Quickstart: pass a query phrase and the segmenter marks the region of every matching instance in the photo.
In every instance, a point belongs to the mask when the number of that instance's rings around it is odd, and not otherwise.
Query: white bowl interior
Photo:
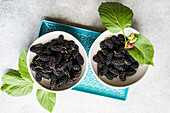
[[[101,82],[106,85],[110,87],[110,86],[119,87],[119,88],[122,87],[126,87],[135,83],[143,77],[146,72],[148,68],[148,66],[146,65],[140,65],[135,74],[136,75],[130,76],[132,77],[127,77],[126,81],[124,82],[123,83],[120,79],[116,78],[112,80],[108,80],[105,76],[100,77],[99,80]],[[92,69],[92,70],[96,76],[98,75],[97,72],[97,63],[93,61],[93,56],[96,55],[99,50],[101,50],[101,48],[99,46],[100,42],[104,40],[113,35],[123,34],[122,31],[118,33],[111,33],[111,32],[107,30],[108,31],[103,32],[95,41],[92,46],[89,53],[89,59],[90,65]],[[127,28],[123,31],[125,31],[125,35],[128,36],[133,32],[134,33],[139,33],[139,32],[132,28]]]
[[[32,59],[37,55],[29,50],[31,49],[29,48],[27,56],[27,66],[30,74],[35,84],[39,87],[49,91],[59,91],[69,89],[73,87],[73,86],[79,82],[80,82],[80,78],[82,80],[84,75],[86,74],[88,66],[87,54],[84,48],[80,42],[74,37],[68,33],[61,31],[53,31],[55,32],[51,32],[44,35],[35,40],[30,47],[37,44],[44,44],[51,41],[52,39],[56,39],[60,36],[58,35],[63,35],[65,40],[73,40],[79,47],[79,51],[82,56],[84,59],[84,63],[82,67],[82,71],[78,79],[71,85],[65,85],[65,84],[61,86],[58,88],[50,89],[50,81],[47,80],[43,78],[41,82],[39,84],[35,79],[36,72],[35,72],[30,69],[30,65],[32,61]]]

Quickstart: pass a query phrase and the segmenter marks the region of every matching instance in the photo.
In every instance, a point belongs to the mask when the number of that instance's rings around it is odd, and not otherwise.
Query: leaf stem
[[[126,37],[124,31],[125,30],[121,30],[123,31],[124,38],[125,40],[125,44],[124,48],[126,48],[127,44]]]

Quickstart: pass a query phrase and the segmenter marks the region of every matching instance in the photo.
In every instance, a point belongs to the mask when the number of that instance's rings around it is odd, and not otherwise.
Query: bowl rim
[[[29,47],[27,55],[27,67],[32,80],[33,80],[35,85],[40,89],[46,90],[46,91],[54,93],[59,92],[69,91],[69,90],[80,83],[84,78],[87,72],[88,68],[88,60],[87,53],[84,47],[79,41],[79,40],[74,37],[74,36],[69,33],[62,31],[53,31],[48,33],[47,33],[41,36],[32,42],[32,43]],[[86,63],[84,73],[77,83],[76,83],[70,87],[66,89],[62,90],[51,90],[47,88],[46,88],[37,82],[34,77],[32,73],[31,74],[30,64],[29,60],[31,52],[30,49],[30,47],[34,45],[36,42],[41,43],[41,39],[43,38],[47,38],[49,35],[54,34],[55,36],[56,32],[58,34],[63,34],[61,35],[67,34],[65,35],[70,35],[71,38],[69,39],[72,40],[75,42],[74,40],[75,40],[80,44],[78,45],[82,46],[82,50],[81,51],[85,54],[84,59],[85,65]],[[49,41],[52,40],[51,38]]]
[[[92,54],[92,50],[96,44],[99,37],[103,35],[103,34],[107,32],[110,33],[112,33],[108,30],[105,30],[105,31],[98,36],[98,37],[93,43],[89,51],[89,61],[90,67],[92,71],[99,81],[101,83],[107,86],[108,87],[118,89],[122,89],[127,88],[131,86],[133,86],[138,83],[142,81],[145,77],[147,72],[148,72],[149,65],[147,65],[147,68],[143,76],[138,80],[131,84],[124,86],[114,86],[106,83],[100,79],[94,71],[94,69],[93,69],[91,60],[94,60],[92,58],[94,57],[90,54]],[[127,29],[131,29],[137,32],[138,34],[139,32],[135,29],[130,27],[128,28],[124,28]],[[116,34],[122,34],[122,31],[121,31]]]

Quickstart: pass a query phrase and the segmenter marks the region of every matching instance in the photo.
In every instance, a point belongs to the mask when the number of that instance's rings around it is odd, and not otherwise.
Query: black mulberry
[[[114,79],[113,78],[113,76],[111,74],[107,73],[104,75],[110,80]]]
[[[119,78],[121,81],[125,81],[126,79],[126,77],[125,72],[120,72]]]
[[[50,59],[49,64],[50,69],[51,68],[55,67],[56,63],[56,59],[53,55]]]
[[[36,54],[40,54],[43,50],[43,45],[41,44],[37,44],[39,45],[35,45],[30,48],[30,51],[36,53]]]
[[[102,52],[103,51],[98,51],[97,56],[101,59],[99,60],[103,63],[105,63],[105,58]]]
[[[127,77],[134,75],[136,72],[136,70],[130,70],[132,71],[128,71],[125,73]]]
[[[77,71],[80,71],[81,70],[81,66],[79,65],[73,65],[72,68]]]
[[[103,40],[100,44],[100,48],[102,49],[106,49],[107,47],[107,46]]]
[[[109,71],[115,75],[119,75],[119,71],[111,67],[110,66]]]
[[[80,54],[76,56],[76,59],[80,65],[83,65],[84,64],[84,60],[82,56],[80,55],[82,54]]]
[[[118,65],[116,66],[124,65],[124,59],[113,59],[112,62],[113,65]]]
[[[112,49],[113,47],[113,43],[110,39],[106,39],[108,40],[105,40],[105,43],[109,49]]]
[[[58,45],[52,45],[51,48],[52,51],[56,51],[57,52],[62,51],[63,47],[64,46]]]
[[[111,52],[110,51],[107,55],[106,59],[106,63],[107,65],[111,64],[113,56],[113,53]]]
[[[100,60],[98,56],[96,55],[94,56],[93,57],[93,61],[95,62],[99,62]]]
[[[43,73],[39,71],[36,73],[36,80],[37,82],[41,82],[43,75]]]
[[[64,36],[62,35],[60,35],[58,39],[58,43],[62,45],[63,45],[64,41]]]
[[[114,36],[111,37],[112,42],[115,44],[120,45],[120,43],[119,38],[114,35]]]

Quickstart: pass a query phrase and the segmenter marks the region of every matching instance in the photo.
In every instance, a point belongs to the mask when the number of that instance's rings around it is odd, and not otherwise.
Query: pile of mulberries
[[[82,65],[84,64],[84,60],[82,56],[79,52],[79,48],[78,45],[75,44],[74,41],[70,41],[64,40],[64,36],[62,35],[61,35],[56,39],[50,40],[52,41],[48,43],[35,45],[30,48],[30,51],[35,53],[38,54],[34,57],[30,66],[33,71],[36,71],[36,80],[37,82],[41,82],[42,78],[44,78],[50,80],[50,83],[51,89],[60,87],[61,85],[65,84],[69,85],[73,84],[75,80],[79,77],[82,69]]]
[[[134,75],[136,72],[136,68],[138,68],[139,64],[135,59],[131,57],[131,56],[124,47],[124,36],[121,34],[120,34],[116,37],[115,35],[110,37],[105,40],[101,42],[100,41],[100,46],[101,50],[94,56],[93,57],[93,61],[97,62],[98,72],[98,76],[105,76],[110,80],[112,80],[113,78],[120,77],[118,78],[122,81],[125,81],[127,76],[128,77]]]

